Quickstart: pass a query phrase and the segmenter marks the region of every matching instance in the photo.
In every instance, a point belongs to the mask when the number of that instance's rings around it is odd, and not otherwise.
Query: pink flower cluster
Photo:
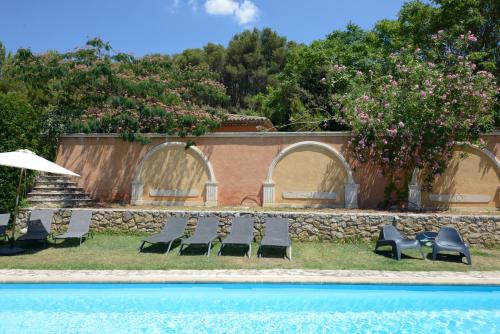
[[[477,42],[478,39],[477,38],[473,33],[470,32],[472,31],[468,31],[467,35],[463,35],[463,34],[458,37],[461,37],[459,38],[463,40],[467,39],[470,42]]]
[[[391,127],[393,128],[389,128],[387,131],[390,137],[394,138],[394,136],[395,138],[398,132],[397,128]]]

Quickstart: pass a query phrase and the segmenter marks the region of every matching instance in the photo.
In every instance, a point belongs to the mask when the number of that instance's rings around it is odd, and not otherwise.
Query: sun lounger
[[[468,244],[464,242],[458,231],[456,229],[449,227],[444,227],[439,230],[438,234],[435,239],[433,246],[432,259],[436,261],[437,254],[444,251],[458,252],[461,256],[465,256],[469,265],[472,264],[470,252]]]
[[[76,210],[72,212],[67,232],[53,237],[54,240],[61,239],[79,239],[81,246],[82,239],[90,235],[92,235],[90,231],[90,226],[92,215],[92,211],[88,210]]]
[[[417,249],[420,253],[423,259],[426,259],[422,251],[421,246],[418,240],[405,238],[394,226],[389,224],[390,225],[384,225],[379,235],[379,238],[377,242],[375,248],[376,252],[380,246],[391,246],[392,248],[393,255],[397,260],[401,260],[401,253],[406,249]]]
[[[38,240],[47,240],[47,238],[51,232],[51,225],[53,217],[54,211],[49,209],[43,209],[41,210],[34,210],[31,212],[30,219],[27,224],[27,233],[19,237],[17,240],[25,241]]]
[[[182,217],[172,217],[168,219],[160,233],[151,236],[147,238],[143,239],[138,251],[139,254],[146,243],[152,244],[161,243],[168,243],[168,247],[165,255],[169,255],[168,254],[171,248],[173,242],[180,239],[184,236],[186,227],[188,222],[188,218]]]
[[[291,252],[292,252],[291,241],[289,234],[289,226],[288,219],[282,218],[267,218],[265,221],[265,234],[260,244],[258,252],[258,257],[262,257],[262,247],[278,247],[285,248],[285,254],[291,261],[292,257]]]
[[[209,256],[213,241],[218,238],[220,239],[219,235],[217,234],[219,221],[217,217],[201,217],[198,221],[194,234],[190,237],[181,241],[181,245],[179,250],[179,254],[181,254],[184,246],[187,245],[205,245],[209,247],[206,253],[208,257]]]
[[[254,219],[249,217],[235,217],[232,222],[230,234],[225,238],[222,241],[221,247],[218,253],[219,257],[220,256],[224,247],[228,245],[239,245],[248,246],[248,250],[247,255],[249,258],[251,255],[251,247],[254,236],[253,231]]]
[[[9,222],[10,216],[10,214],[0,214],[0,237],[2,237],[6,239],[6,241],[8,237],[7,234],[7,227]]]

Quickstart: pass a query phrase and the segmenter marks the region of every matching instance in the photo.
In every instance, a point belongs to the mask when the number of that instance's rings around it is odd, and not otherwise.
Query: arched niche
[[[328,144],[312,141],[304,141],[288,146],[275,157],[270,166],[263,187],[263,206],[330,207],[336,207],[357,208],[357,199],[358,185],[354,182],[350,166],[342,155]]]
[[[435,178],[430,192],[422,190],[421,183],[421,173],[418,169],[414,171],[409,187],[409,193],[408,204],[410,209],[419,209],[423,208],[436,209],[461,208],[500,208],[499,201],[500,173],[500,163],[494,154],[490,151],[471,144],[459,143],[454,149],[453,155],[445,172]]]
[[[131,203],[135,205],[147,204],[162,205],[213,206],[217,205],[217,184],[211,163],[201,150],[193,145],[187,148],[184,142],[168,142],[156,146],[145,155],[138,168],[132,183],[132,190]]]

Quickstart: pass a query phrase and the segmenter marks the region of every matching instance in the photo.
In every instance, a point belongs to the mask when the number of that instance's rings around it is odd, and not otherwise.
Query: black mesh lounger
[[[0,214],[0,237],[2,237],[6,239],[6,241],[8,237],[7,235],[7,231],[8,223],[10,218],[10,214]]]
[[[181,254],[184,246],[187,245],[207,245],[208,249],[205,255],[209,256],[213,241],[218,238],[220,241],[220,237],[217,233],[218,229],[219,221],[217,217],[202,217],[198,219],[198,223],[194,232],[194,234],[190,237],[181,241],[181,245],[179,250],[179,254]]]
[[[61,235],[53,236],[54,240],[61,239],[79,239],[81,246],[82,239],[88,236],[93,236],[90,230],[90,226],[92,215],[92,210],[76,210],[72,212],[72,213],[67,232]]]
[[[47,240],[47,238],[51,232],[51,225],[53,217],[54,211],[49,209],[43,209],[41,210],[34,210],[31,212],[30,219],[27,224],[27,233],[19,237],[17,240],[25,241],[32,240]]]
[[[262,247],[280,247],[285,248],[285,256],[292,260],[292,251],[291,240],[289,236],[289,226],[288,219],[282,218],[267,218],[265,221],[265,235],[261,241],[260,246],[258,252],[258,257],[262,257]]]
[[[225,245],[244,245],[248,246],[248,250],[247,255],[250,259],[251,255],[251,247],[254,237],[253,231],[254,229],[254,219],[249,217],[235,217],[232,222],[230,234],[225,238],[222,241],[221,247],[218,253],[219,257],[220,256]]]
[[[396,260],[401,260],[401,254],[403,250],[408,249],[418,249],[423,259],[426,259],[422,251],[421,246],[418,240],[410,239],[405,238],[393,225],[388,224],[383,226],[379,235],[379,238],[377,242],[375,248],[376,252],[380,246],[391,246],[392,248],[393,255]]]
[[[442,251],[447,251],[458,252],[461,256],[465,256],[469,265],[472,264],[470,252],[468,244],[464,242],[458,231],[453,228],[449,227],[444,227],[440,229],[433,245],[432,259],[436,261],[437,254]]]
[[[165,255],[169,255],[168,254],[171,248],[173,242],[180,239],[184,236],[186,227],[188,222],[188,218],[184,217],[170,217],[166,222],[160,233],[150,236],[145,239],[143,239],[138,251],[139,254],[146,243],[152,244],[159,243],[168,243],[168,247]]]

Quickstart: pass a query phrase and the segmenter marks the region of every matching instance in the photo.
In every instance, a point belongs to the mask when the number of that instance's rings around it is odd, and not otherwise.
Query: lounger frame
[[[188,218],[184,217],[169,217],[166,221],[160,233],[155,234],[145,239],[143,239],[137,253],[139,254],[143,249],[146,243],[152,244],[161,243],[168,243],[167,250],[166,249],[165,255],[168,255],[171,249],[172,244],[176,241],[181,239],[185,234],[186,227],[188,222]]]
[[[51,230],[51,226],[53,218],[54,213],[54,209],[36,209],[31,212],[29,221],[27,223],[28,232],[20,236],[17,240],[22,241],[43,241],[48,242],[48,237],[52,235]]]
[[[59,235],[53,236],[53,240],[56,242],[57,240],[74,239],[79,239],[79,244],[81,247],[82,240],[90,236],[93,238],[93,233],[90,229],[92,214],[92,210],[73,210],[69,223],[67,232]]]
[[[10,218],[10,214],[6,213],[8,214],[0,214],[0,237],[2,237],[5,239],[3,240],[8,240],[7,229]]]
[[[230,232],[228,236],[222,240],[220,248],[218,252],[218,256],[221,256],[224,248],[229,245],[234,246],[248,246],[248,250],[246,253],[249,259],[251,257],[252,249],[252,243],[254,239],[254,218],[248,217],[235,217],[232,221],[231,228]]]
[[[199,245],[208,246],[207,250],[205,254],[208,257],[212,248],[213,241],[217,239],[221,242],[222,241],[221,237],[217,233],[219,225],[219,219],[216,217],[200,217],[197,224],[194,232],[192,236],[186,239],[182,239],[178,254],[181,255],[185,245]]]
[[[267,218],[265,221],[265,233],[263,238],[260,243],[257,255],[260,259],[262,256],[262,249],[265,247],[281,248],[285,248],[285,258],[288,258],[291,262],[292,258],[292,244],[291,239],[289,235],[289,223],[288,219],[284,218]]]

